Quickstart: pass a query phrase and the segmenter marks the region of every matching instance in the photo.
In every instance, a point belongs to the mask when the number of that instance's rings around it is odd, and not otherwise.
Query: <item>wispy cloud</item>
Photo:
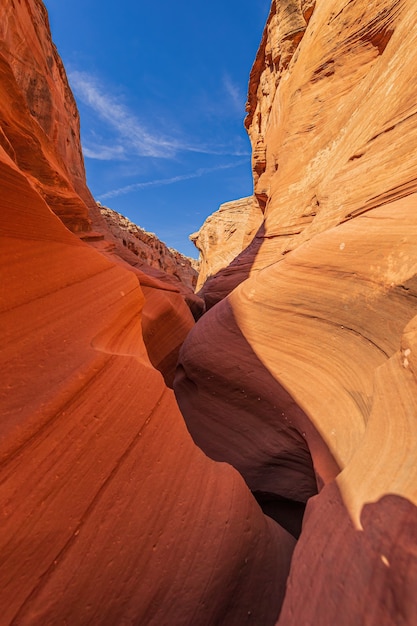
[[[212,172],[235,168],[244,164],[248,164],[246,159],[230,163],[224,164],[212,167],[200,168],[193,172],[169,178],[152,180],[152,181],[139,182],[106,192],[98,196],[99,200],[111,198],[130,193],[130,192],[150,187],[155,187],[168,185],[183,181],[201,177]]]
[[[137,156],[163,158],[174,158],[179,152],[188,152],[212,155],[247,156],[248,152],[242,150],[238,143],[227,145],[209,145],[202,143],[195,143],[167,136],[150,130],[126,105],[113,95],[107,93],[103,87],[95,77],[85,72],[71,71],[69,77],[71,85],[78,100],[92,109],[95,113],[116,135],[115,145],[110,147],[106,145],[98,145],[97,141],[93,144],[84,141],[83,146],[84,155],[89,158],[103,160],[124,159],[133,154]]]
[[[114,147],[102,145],[90,145],[90,147],[83,145],[83,153],[85,157],[93,159],[106,161],[117,160],[125,160],[125,152],[122,146],[114,146]]]
[[[226,73],[223,77],[223,85],[226,92],[232,102],[234,107],[239,113],[243,113],[244,109],[244,97],[240,89],[232,80],[229,74]]]
[[[73,70],[69,75],[71,85],[77,97],[96,112],[100,118],[110,126],[130,148],[133,148],[138,155],[152,157],[172,157],[179,149],[179,145],[174,141],[150,132],[130,110],[113,96],[105,94],[95,78],[87,73]],[[94,153],[93,149],[90,153]]]

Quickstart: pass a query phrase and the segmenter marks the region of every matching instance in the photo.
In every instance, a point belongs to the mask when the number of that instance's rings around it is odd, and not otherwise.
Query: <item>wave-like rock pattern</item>
[[[191,441],[172,393],[152,363],[171,379],[177,350],[193,321],[182,292],[162,273],[131,265],[129,251],[89,229],[99,223],[97,211],[85,183],[78,130],[78,116],[61,63],[51,41],[45,8],[39,0],[1,0],[0,99],[0,186],[2,194],[2,219],[0,225],[0,491],[1,513],[0,552],[0,624],[147,624],[152,625],[273,624],[280,610],[295,540],[289,533],[264,515],[239,474],[231,466],[210,461]]]
[[[409,25],[415,22],[414,7],[405,0],[374,1],[365,5],[359,0],[348,2],[341,0],[318,5],[310,16],[307,12],[308,25],[288,66],[277,71],[272,64],[270,49],[282,34],[272,18],[283,1],[273,3],[263,41],[251,74],[247,125],[253,148],[253,169],[256,194],[265,200],[265,224],[252,243],[224,273],[220,273],[204,291],[211,304],[222,298],[244,279],[272,263],[317,234],[351,219],[363,212],[415,192],[414,150],[416,127],[414,106],[415,80],[412,73],[415,32]],[[262,167],[258,166],[256,147],[261,140],[265,147]]]
[[[1,546],[1,622],[22,624],[47,623],[107,624],[112,623],[181,624],[244,623],[250,613],[270,623],[277,613],[293,546],[292,537],[264,517],[237,473],[228,466],[214,464],[195,447],[187,434],[172,394],[150,364],[141,338],[140,319],[143,297],[136,276],[111,262],[72,236],[52,214],[28,182],[3,153],[0,163],[0,182],[5,195],[3,206],[6,218],[1,227],[2,285],[1,329],[2,413],[0,445],[2,521]]]
[[[415,139],[417,130],[415,65],[417,8],[411,0],[303,2],[275,0],[250,80],[248,128],[253,147],[255,193],[266,208],[264,223],[251,245],[227,268],[208,281],[203,291],[209,307],[218,302],[191,332],[183,347],[176,383],[177,396],[193,437],[211,457],[228,461],[238,467],[252,491],[276,495],[277,518],[289,516],[283,498],[308,503],[278,625],[412,626],[417,619],[414,591],[417,587],[416,390],[417,204]]]

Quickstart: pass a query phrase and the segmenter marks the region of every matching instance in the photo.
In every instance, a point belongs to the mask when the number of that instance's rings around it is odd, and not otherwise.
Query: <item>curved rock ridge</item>
[[[263,220],[263,214],[255,197],[251,196],[222,204],[216,212],[207,218],[199,231],[190,235],[190,239],[199,251],[199,271],[196,291],[199,291],[209,277],[216,274],[219,270],[228,266],[233,259],[245,249],[252,240]]]
[[[84,164],[80,140],[78,110],[68,82],[64,67],[51,38],[47,11],[41,1],[19,2],[3,0],[2,22],[0,26],[0,39],[3,43],[0,55],[0,85],[1,93],[0,116],[0,144],[37,189],[49,206],[70,230],[78,233],[90,243],[104,238],[114,244],[112,222],[103,220],[99,210],[86,184]],[[196,272],[186,267],[188,262],[176,251],[163,252],[162,257],[167,257],[166,261],[161,263],[155,262],[155,250],[165,247],[156,237],[146,251],[148,256],[141,263],[145,271],[174,285],[188,294],[194,290]],[[138,260],[132,255],[125,259],[136,265]],[[179,280],[185,284],[186,290],[182,289]],[[159,272],[153,272],[154,266]]]
[[[78,131],[78,115],[59,59],[51,41],[46,11],[39,0],[1,0],[2,14],[0,60],[0,186],[2,194],[2,218],[0,225],[0,496],[2,520],[0,538],[0,600],[2,624],[100,624],[199,625],[259,623],[272,626],[280,611],[295,541],[292,535],[263,514],[240,475],[230,465],[212,462],[192,443],[173,395],[154,365],[163,372],[166,383],[171,381],[178,348],[194,322],[183,297],[198,300],[180,281],[157,269],[138,264],[136,255],[108,233],[91,231],[91,222],[103,229],[101,218],[85,183]]]
[[[415,64],[417,7],[411,0],[335,0],[315,3],[275,1],[251,76],[248,125],[253,147],[255,194],[265,206],[265,221],[250,245],[226,268],[209,279],[202,290],[208,307],[212,307],[192,330],[182,348],[175,384],[176,395],[192,436],[212,458],[232,463],[241,472],[252,491],[276,496],[276,518],[289,516],[285,503],[307,503],[278,626],[313,625],[413,626],[417,619],[414,591],[417,587],[416,390],[417,204],[415,139],[417,130]]]
[[[172,387],[179,350],[184,340],[203,310],[203,300],[194,294],[193,285],[196,280],[197,273],[191,266],[190,260],[174,250],[168,248],[155,235],[147,233],[120,214],[97,203],[101,218],[104,223],[104,228],[100,226],[102,234],[88,233],[80,237],[111,260],[134,272],[140,282],[145,300],[142,313],[142,332],[148,354],[152,364],[162,373],[166,384]]]

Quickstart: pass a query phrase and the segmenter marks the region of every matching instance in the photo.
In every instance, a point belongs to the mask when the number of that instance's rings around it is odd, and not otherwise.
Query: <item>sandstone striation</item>
[[[414,591],[417,587],[416,372],[413,359],[416,348],[417,244],[416,78],[412,69],[416,64],[417,8],[411,0],[333,0],[327,3],[274,0],[250,80],[247,125],[253,146],[254,192],[264,210],[264,222],[251,244],[230,265],[206,282],[203,292],[208,307],[213,306],[192,331],[183,346],[175,386],[178,400],[194,440],[214,459],[228,461],[239,469],[252,491],[275,497],[275,518],[288,525],[288,501],[307,505],[278,625],[413,626],[417,619]],[[300,516],[301,508],[295,508],[289,517]]]
[[[264,517],[237,473],[230,466],[211,463],[190,441],[171,392],[165,387],[161,375],[151,367],[141,336],[140,319],[143,297],[137,277],[78,240],[62,225],[12,161],[2,151],[0,165],[4,218],[1,229],[1,431],[0,435],[2,530],[0,537],[2,623],[37,624],[55,623],[102,624],[130,622],[151,624],[212,623],[244,624],[250,611],[261,622],[271,623],[277,614],[294,541],[289,535]]]
[[[85,173],[79,137],[79,117],[77,108],[67,80],[63,64],[51,39],[42,35],[49,30],[48,13],[41,2],[15,0],[1,0],[0,39],[2,43],[0,58],[1,120],[0,144],[38,191],[50,207],[73,232],[91,230],[91,217],[88,210],[94,208],[94,202],[85,184]]]
[[[199,260],[200,264],[196,291],[199,291],[209,277],[214,275],[220,270],[228,266],[234,258],[244,250],[252,240],[263,220],[263,214],[255,197],[252,196],[225,203],[220,206],[219,210],[207,218],[200,230],[189,236],[201,254]]]
[[[175,363],[180,346],[202,309],[202,301],[193,294],[196,273],[179,254],[169,250],[155,237],[141,251],[146,258],[138,258],[138,254],[126,249],[121,238],[114,235],[115,228],[110,227],[103,218],[87,186],[79,134],[79,115],[61,60],[49,35],[49,24],[46,10],[42,2],[18,2],[3,0],[2,5],[0,68],[0,145],[38,192],[50,208],[71,231],[117,263],[130,265],[146,285],[147,295],[144,307],[144,333],[152,363],[159,367],[168,383],[172,384]],[[166,338],[155,350],[155,327],[161,323],[170,325],[170,330],[163,333]],[[150,300],[154,290],[159,294],[158,311],[164,310],[164,316],[156,323]]]
[[[247,125],[253,148],[255,222],[264,212],[260,228],[247,222],[233,232],[228,218],[237,204],[231,204],[203,234],[205,259],[211,264],[215,245],[225,264],[227,232],[235,255],[258,230],[249,245],[225,268],[214,270],[202,290],[209,311],[194,325],[201,311],[199,298],[163,262],[157,242],[152,241],[149,262],[141,256],[141,234],[119,216],[108,227],[86,186],[78,129],[78,113],[50,35],[46,11],[40,0],[0,0],[3,18],[0,28],[0,180],[3,218],[0,227],[0,408],[0,497],[3,527],[0,536],[0,621],[5,624],[72,624],[227,625],[414,626],[417,621],[417,463],[416,401],[417,391],[417,221],[416,100],[417,10],[412,0],[274,0],[250,79]],[[174,387],[187,429],[170,388],[180,348]]]
[[[157,626],[180,624],[273,624],[280,611],[295,540],[289,533],[265,515],[234,468],[209,460],[193,443],[185,427],[172,392],[152,364],[159,366],[166,380],[172,375],[175,353],[193,322],[182,283],[159,269],[133,262],[138,258],[102,226],[102,222],[85,182],[78,130],[78,116],[59,57],[51,41],[46,11],[40,0],[1,0],[0,99],[0,185],[2,192],[2,219],[0,228],[0,356],[2,376],[0,386],[0,496],[2,520],[0,539],[0,600],[2,624],[147,624]]]

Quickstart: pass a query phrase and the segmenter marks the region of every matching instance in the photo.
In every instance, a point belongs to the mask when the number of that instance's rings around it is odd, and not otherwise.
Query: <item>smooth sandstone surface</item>
[[[213,458],[231,462],[238,468],[253,491],[277,495],[277,508],[283,498],[307,504],[278,625],[411,626],[416,623],[417,555],[416,370],[415,365],[417,273],[416,102],[417,85],[415,73],[417,7],[409,0],[303,2],[299,0],[277,0],[273,5],[250,81],[247,126],[252,143],[255,193],[266,214],[263,225],[248,248],[225,269],[206,282],[203,291],[209,311],[189,335],[183,347],[175,386],[178,400],[194,440]]]
[[[205,295],[211,305],[226,295],[240,282],[321,232],[351,219],[363,212],[416,191],[416,177],[413,169],[416,126],[414,110],[415,80],[412,70],[416,35],[414,5],[406,0],[375,0],[371,2],[335,0],[317,2],[312,13],[313,2],[283,0],[273,3],[261,45],[251,73],[246,124],[253,148],[254,192],[265,207],[265,224],[250,246],[225,270],[206,286]],[[293,36],[297,44],[290,61],[281,50]],[[301,30],[296,29],[301,20],[305,23]],[[277,18],[282,14],[286,15],[284,22]],[[261,158],[259,145],[263,145]]]
[[[96,231],[98,216],[84,179],[76,110],[60,60],[52,44],[45,8],[39,0],[1,0],[0,98],[0,186],[2,194],[2,218],[0,226],[0,491],[1,515],[0,550],[0,624],[147,624],[152,625],[273,624],[280,612],[295,539],[263,513],[239,474],[229,465],[212,462],[193,444],[171,391],[153,365],[159,366],[167,381],[172,377],[176,352],[193,323],[185,292],[171,283],[163,272],[146,272],[118,250],[118,243]]]

